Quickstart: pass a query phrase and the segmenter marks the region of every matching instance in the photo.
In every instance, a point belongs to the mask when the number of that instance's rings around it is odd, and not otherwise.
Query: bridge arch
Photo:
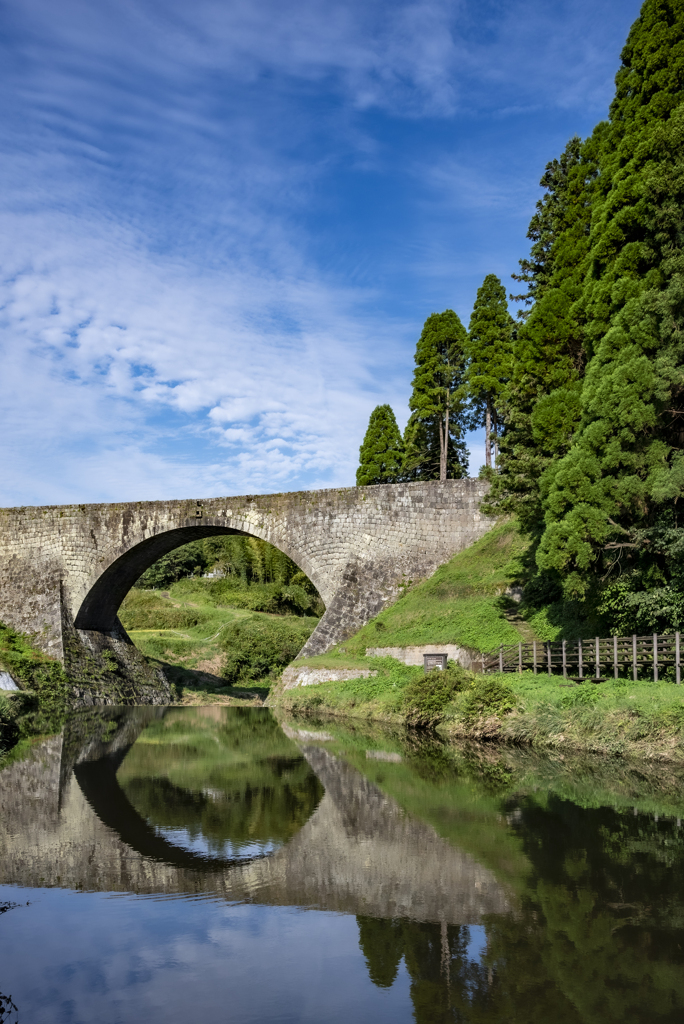
[[[309,577],[320,592],[324,581],[317,582],[316,566],[311,564],[305,552],[301,552],[281,538],[274,538],[273,531],[260,529],[251,524],[238,520],[229,528],[219,520],[206,519],[201,523],[162,530],[143,539],[127,537],[127,548],[118,555],[114,553],[86,594],[75,616],[74,624],[77,629],[108,633],[120,628],[117,618],[118,610],[127,594],[145,570],[164,555],[192,541],[220,535],[252,536],[270,543],[292,559]]]

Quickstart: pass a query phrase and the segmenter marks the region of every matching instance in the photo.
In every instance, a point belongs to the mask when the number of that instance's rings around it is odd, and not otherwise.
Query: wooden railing
[[[668,668],[674,667],[676,683],[681,684],[680,643],[680,632],[674,634],[586,639],[582,640],[544,642],[536,641],[500,647],[498,651],[483,655],[483,671],[519,672],[530,670],[536,673],[560,674],[576,681],[602,680],[611,676],[615,678],[631,675],[633,680],[648,677],[657,682]]]

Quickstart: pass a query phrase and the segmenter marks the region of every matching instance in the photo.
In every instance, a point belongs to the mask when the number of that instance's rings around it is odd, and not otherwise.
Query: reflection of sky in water
[[[467,945],[467,958],[475,963],[479,963],[487,948],[487,938],[484,926],[480,925],[472,925],[468,927],[469,938]]]
[[[233,904],[207,896],[136,896],[1,887],[0,900],[23,904],[0,917],[0,992],[11,995],[19,1010],[19,1024],[256,1024],[366,1024],[412,1024],[414,1019],[409,994],[410,979],[402,963],[392,988],[380,989],[369,980],[355,916],[285,907]]]
[[[281,847],[282,843],[254,840],[250,842],[233,843],[230,841],[218,842],[213,838],[206,837],[201,831],[172,827],[162,827],[153,825],[155,832],[167,841],[177,847],[191,853],[231,860],[248,859],[273,853]]]

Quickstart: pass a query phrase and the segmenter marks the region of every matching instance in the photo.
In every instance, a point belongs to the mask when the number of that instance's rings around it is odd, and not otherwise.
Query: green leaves
[[[684,0],[646,0],[624,49],[609,121],[599,124],[587,141],[572,140],[559,160],[548,165],[541,184],[547,189],[530,226],[531,258],[520,263],[532,308],[519,332],[505,402],[506,421],[499,478],[494,481],[490,503],[493,509],[519,512],[523,527],[538,540],[536,560],[540,570],[561,575],[565,595],[598,601],[610,625],[618,622],[674,624],[680,614],[673,588],[679,562],[671,557],[674,542],[662,543],[663,522],[682,539],[678,502],[684,491],[684,78]]]
[[[404,474],[409,479],[437,479],[458,478],[467,475],[467,455],[463,438],[466,426],[467,390],[466,384],[467,334],[458,316],[451,309],[439,314],[432,314],[426,321],[416,349],[412,393],[409,404],[412,413],[405,432]]]
[[[357,486],[386,483],[395,483],[401,481],[404,453],[403,441],[391,406],[387,404],[378,406],[372,411],[365,437],[359,452],[360,464],[356,474]]]

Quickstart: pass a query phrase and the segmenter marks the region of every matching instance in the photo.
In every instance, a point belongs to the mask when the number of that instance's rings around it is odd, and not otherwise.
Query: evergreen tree
[[[489,511],[517,514],[524,529],[537,538],[545,529],[540,484],[546,468],[567,452],[579,417],[579,392],[585,364],[583,325],[576,304],[581,295],[589,248],[590,200],[597,172],[596,160],[597,138],[583,144],[577,137],[571,139],[560,158],[549,163],[539,184],[545,189],[527,233],[532,242],[530,258],[520,261],[522,274],[513,276],[528,285],[527,293],[517,297],[533,307],[524,314],[514,342],[510,379],[501,400],[504,425],[498,470],[489,498]]]
[[[391,406],[387,404],[378,406],[372,411],[364,440],[359,450],[360,464],[356,474],[356,482],[358,486],[385,483],[396,483],[402,479],[403,441]]]
[[[407,479],[436,479],[459,478],[467,475],[467,453],[464,440],[467,392],[465,383],[467,350],[467,334],[458,316],[451,309],[439,314],[432,314],[426,321],[416,349],[413,389],[409,404],[412,413],[404,435],[404,474]]]
[[[473,423],[478,426],[485,425],[485,463],[489,469],[492,465],[492,447],[498,449],[498,428],[500,400],[504,387],[510,376],[514,322],[508,311],[505,290],[497,276],[489,274],[478,291],[469,326],[467,383],[470,396],[474,403]]]
[[[684,577],[684,535],[679,525],[677,500],[684,492],[684,414],[679,408],[684,390],[684,222],[681,211],[684,204],[684,0],[646,0],[624,47],[608,124],[600,126],[599,174],[594,188],[588,258],[582,294],[576,305],[584,326],[584,344],[588,361],[580,396],[580,419],[570,449],[545,474],[541,489],[546,525],[537,556],[539,567],[561,573],[567,594],[587,595],[597,571],[604,580],[628,570],[644,600],[653,603],[647,592],[660,589],[664,606],[674,603]]]

